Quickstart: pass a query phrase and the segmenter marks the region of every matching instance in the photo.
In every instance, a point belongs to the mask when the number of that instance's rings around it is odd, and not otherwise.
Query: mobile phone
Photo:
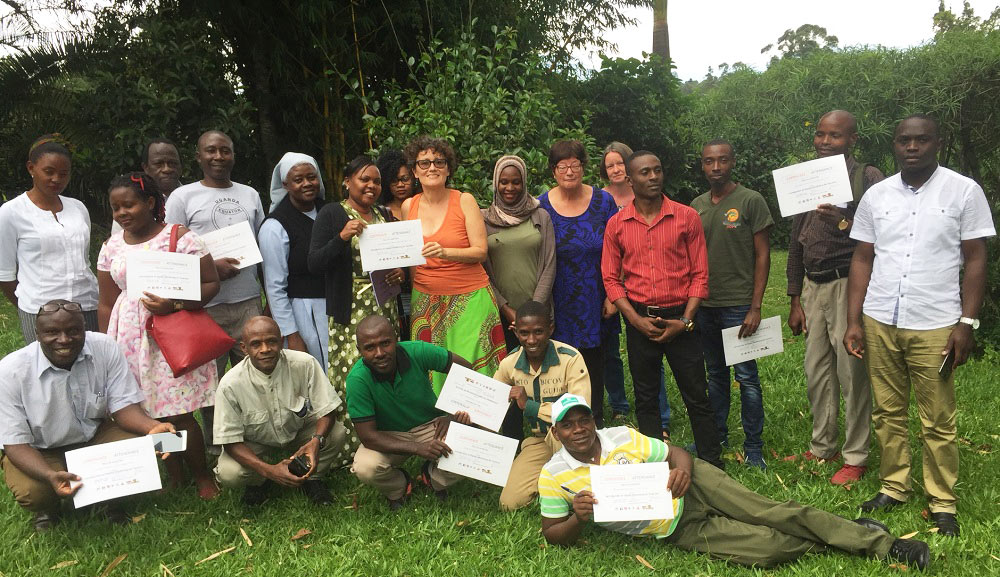
[[[288,470],[295,476],[302,477],[308,473],[310,469],[310,464],[308,459],[301,455],[292,458],[288,466]]]
[[[162,453],[167,453],[182,452],[186,450],[187,438],[187,431],[182,430],[175,433],[167,432],[155,434],[151,435],[154,445],[155,450]]]
[[[940,376],[947,378],[950,374],[953,368],[954,362],[954,349],[951,349],[945,357],[938,371]]]

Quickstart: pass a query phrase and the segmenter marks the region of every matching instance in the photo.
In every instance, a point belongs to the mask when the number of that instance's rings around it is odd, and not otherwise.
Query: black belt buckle
[[[668,307],[650,306],[646,306],[646,316],[652,318],[668,318],[669,314],[669,310]]]

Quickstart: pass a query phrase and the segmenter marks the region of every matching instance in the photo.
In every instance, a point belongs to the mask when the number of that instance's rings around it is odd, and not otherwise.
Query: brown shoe
[[[40,512],[34,514],[31,522],[33,529],[36,533],[43,533],[54,527],[60,520],[60,518],[58,514],[54,512]]]

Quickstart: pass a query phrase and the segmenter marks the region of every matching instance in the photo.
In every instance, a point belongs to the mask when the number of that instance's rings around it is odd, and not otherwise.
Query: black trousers
[[[626,322],[627,353],[633,381],[638,428],[641,433],[652,438],[663,438],[659,411],[658,390],[660,386],[660,368],[665,355],[686,407],[699,457],[722,469],[720,440],[708,396],[704,357],[700,334],[696,331],[682,332],[668,343],[655,343]],[[683,313],[682,307],[678,315]]]

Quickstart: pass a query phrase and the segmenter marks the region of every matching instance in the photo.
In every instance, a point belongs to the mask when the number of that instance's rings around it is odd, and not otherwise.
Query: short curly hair
[[[436,153],[443,155],[447,161],[450,175],[454,175],[458,165],[456,153],[450,143],[443,139],[432,137],[428,135],[421,135],[409,142],[404,151],[407,164],[413,172],[417,157],[420,153],[426,150],[431,150]]]

